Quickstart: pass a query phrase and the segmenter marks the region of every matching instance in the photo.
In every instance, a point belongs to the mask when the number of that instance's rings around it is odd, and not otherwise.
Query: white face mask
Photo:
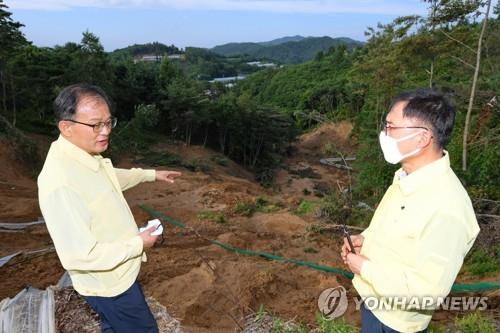
[[[411,134],[402,138],[396,139],[386,135],[382,130],[379,136],[380,145],[384,155],[385,160],[389,163],[394,164],[398,163],[405,158],[412,156],[418,153],[422,148],[418,148],[411,152],[404,155],[402,155],[398,147],[398,143],[409,139],[414,137],[423,131],[419,131]]]

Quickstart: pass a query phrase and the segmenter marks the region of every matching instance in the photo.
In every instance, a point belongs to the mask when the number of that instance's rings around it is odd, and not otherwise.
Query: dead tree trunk
[[[12,100],[12,112],[13,110],[12,119],[12,125],[15,129],[16,126],[17,116],[16,95],[16,94],[13,77],[11,74],[10,79],[10,85]]]
[[[2,86],[2,100],[3,112],[6,116],[7,112],[7,102],[6,85],[6,81],[5,83],[6,77],[5,72],[2,70],[0,70],[0,79]]]
[[[482,41],[487,25],[490,8],[491,4],[491,0],[489,0],[487,4],[487,8],[483,22],[481,32],[479,37],[477,49],[476,64],[473,79],[467,113],[464,127],[463,140],[462,168],[463,172],[467,170],[467,140],[469,132],[471,114],[474,101],[475,94],[477,82],[479,74],[480,65],[481,57],[481,51]]]

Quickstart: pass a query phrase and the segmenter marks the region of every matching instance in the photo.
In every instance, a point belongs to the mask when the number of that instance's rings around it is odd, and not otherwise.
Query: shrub
[[[253,215],[255,211],[255,207],[252,203],[246,202],[239,202],[235,205],[234,210],[234,211],[236,214],[244,216],[249,217]]]
[[[221,166],[225,166],[224,167],[228,166],[228,159],[226,157],[215,155],[216,156],[212,156],[211,159],[212,161]]]
[[[495,331],[491,322],[485,317],[478,312],[474,312],[469,314],[468,314],[461,318],[456,319],[455,323],[458,328],[464,333],[474,333],[478,332],[485,333],[492,333]]]
[[[346,323],[344,319],[330,320],[321,315],[322,314],[317,313],[316,317],[316,321],[319,327],[321,333],[348,333],[357,332],[358,330],[354,327]]]
[[[203,220],[208,220],[219,224],[223,224],[227,222],[226,221],[224,214],[220,212],[212,211],[202,211],[197,214],[198,219]]]
[[[181,162],[181,166],[191,171],[196,172],[200,171],[206,173],[212,171],[212,168],[204,161],[200,159],[195,159],[193,160],[188,161],[184,162]]]
[[[295,214],[301,216],[301,215],[305,215],[310,213],[317,207],[317,203],[309,201],[303,200],[302,200],[297,207],[293,212]]]
[[[500,252],[500,245],[496,245],[494,248],[494,255],[489,255],[482,250],[478,249],[472,250],[465,260],[464,269],[473,275],[482,276],[497,273],[500,269],[500,262],[499,258]]]
[[[278,210],[282,208],[282,205],[279,203],[272,203],[268,201],[265,197],[259,196],[252,202],[240,202],[235,205],[234,210],[235,213],[241,215],[249,217],[253,215],[255,212],[270,213]]]

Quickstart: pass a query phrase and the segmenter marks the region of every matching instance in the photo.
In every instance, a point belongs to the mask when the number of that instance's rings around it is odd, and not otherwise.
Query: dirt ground
[[[200,159],[210,167],[209,171],[195,173],[179,167],[183,175],[175,184],[155,183],[144,183],[124,193],[138,223],[141,227],[150,217],[139,205],[144,204],[192,227],[205,237],[238,247],[266,252],[345,269],[339,257],[341,238],[336,233],[322,234],[312,231],[312,226],[319,221],[314,212],[301,216],[292,213],[302,199],[320,201],[312,193],[319,188],[334,188],[347,182],[346,171],[320,165],[319,158],[324,157],[325,149],[350,153],[349,136],[352,126],[347,123],[325,125],[299,139],[292,154],[278,174],[274,188],[264,189],[255,182],[252,174],[229,160],[225,167],[211,160],[217,153],[205,148],[159,143],[154,150],[179,154],[184,159]],[[244,321],[244,317],[256,312],[260,306],[283,319],[314,325],[318,295],[325,289],[341,285],[347,289],[349,298],[357,296],[349,280],[343,277],[306,268],[228,252],[189,231],[166,224],[164,241],[148,251],[148,262],[143,264],[139,278],[147,295],[152,296],[167,308],[170,315],[180,320],[186,332],[234,332]],[[25,222],[38,220],[41,215],[38,207],[36,182],[16,159],[7,144],[0,140],[0,222]],[[0,269],[4,281],[0,285],[0,299],[12,297],[27,285],[42,288],[55,284],[64,272],[54,252],[36,256],[19,256]],[[19,251],[45,248],[53,244],[43,223],[19,232],[0,232],[0,257]],[[248,217],[234,212],[237,204],[254,202],[259,196],[276,207],[270,212],[258,212]],[[343,318],[349,323],[359,326],[359,314],[351,302]],[[224,224],[199,217],[199,213],[209,211],[224,215]],[[127,156],[119,163],[118,167],[147,166],[134,164],[134,156]],[[435,314],[435,322],[449,322],[454,315],[448,312]],[[50,138],[36,137],[43,152],[47,151]]]

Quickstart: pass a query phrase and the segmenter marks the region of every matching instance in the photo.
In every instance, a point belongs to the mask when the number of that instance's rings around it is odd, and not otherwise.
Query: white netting
[[[52,289],[42,290],[29,287],[19,293],[12,299],[6,298],[0,304],[0,325],[2,333],[51,333],[55,332],[54,327],[54,299]]]
[[[50,286],[45,291],[30,287],[23,290],[12,299],[6,298],[0,302],[0,333],[53,333],[57,332],[64,333],[96,333],[100,332],[98,317],[86,303],[84,299],[71,287],[71,280],[67,273],[61,277],[57,286]],[[158,324],[160,333],[182,333],[183,331],[179,321],[169,315],[165,307],[149,296],[147,302]]]

